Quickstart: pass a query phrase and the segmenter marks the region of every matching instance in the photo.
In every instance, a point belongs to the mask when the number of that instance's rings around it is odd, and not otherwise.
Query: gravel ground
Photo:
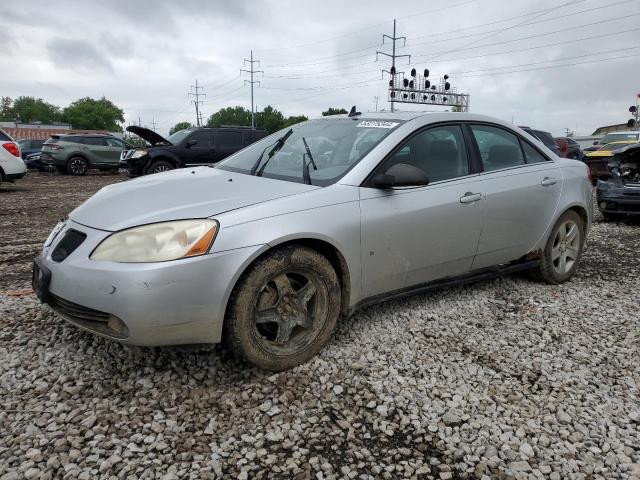
[[[387,303],[367,309],[339,324],[333,341],[316,359],[293,370],[273,375],[261,372],[233,358],[224,348],[210,346],[148,349],[124,346],[92,336],[64,323],[28,294],[30,261],[57,220],[101,186],[119,180],[116,175],[91,175],[81,179],[35,173],[14,186],[2,186],[0,196],[0,478],[130,479],[275,478],[640,478],[640,415],[639,222],[594,223],[582,265],[572,282],[552,287],[517,277],[509,277]]]

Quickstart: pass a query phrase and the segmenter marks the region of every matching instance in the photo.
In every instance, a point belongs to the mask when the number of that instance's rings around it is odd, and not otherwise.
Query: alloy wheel
[[[578,259],[580,251],[581,237],[580,227],[573,220],[567,220],[560,225],[556,233],[551,250],[551,259],[554,270],[559,274],[564,275],[572,269]]]
[[[86,171],[86,164],[84,160],[78,158],[74,158],[70,163],[69,167],[71,171],[74,175],[83,175]]]
[[[254,337],[265,351],[278,355],[293,355],[307,348],[315,339],[321,330],[327,317],[329,309],[329,300],[327,288],[316,273],[312,272],[287,271],[279,273],[264,285],[258,296],[254,313]]]
[[[158,165],[154,168],[153,173],[159,173],[167,171],[171,170],[170,169],[168,166],[164,165]]]

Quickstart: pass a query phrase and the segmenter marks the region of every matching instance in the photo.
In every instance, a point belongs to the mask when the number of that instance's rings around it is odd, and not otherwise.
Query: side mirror
[[[409,164],[398,163],[389,168],[385,173],[374,176],[373,183],[376,188],[383,189],[390,189],[396,187],[416,187],[428,185],[429,180],[422,170]]]
[[[191,139],[193,140],[188,140],[186,143],[186,147],[189,148],[197,144],[197,140],[195,140]]]

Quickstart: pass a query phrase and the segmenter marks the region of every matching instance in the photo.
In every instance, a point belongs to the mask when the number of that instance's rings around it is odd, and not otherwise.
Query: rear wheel
[[[148,173],[152,174],[165,172],[166,171],[172,170],[175,168],[174,165],[167,161],[163,160],[159,160],[152,163],[149,168]]]
[[[85,175],[88,169],[88,164],[86,160],[82,157],[73,157],[68,160],[66,167],[66,171],[71,174],[75,176],[80,176]]]
[[[569,210],[562,215],[553,228],[546,245],[540,264],[533,272],[536,278],[551,284],[559,284],[567,281],[574,275],[580,260],[584,245],[585,237],[584,221],[574,210]]]
[[[233,351],[258,367],[270,370],[284,370],[306,362],[321,350],[331,336],[340,312],[340,285],[335,271],[328,260],[316,251],[305,247],[290,246],[272,252],[255,263],[234,291],[225,323],[225,335],[227,343]]]

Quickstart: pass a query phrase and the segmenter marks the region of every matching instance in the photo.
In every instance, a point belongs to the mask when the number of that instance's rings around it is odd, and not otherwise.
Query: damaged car
[[[247,127],[221,127],[217,128],[195,127],[180,130],[165,138],[154,131],[144,127],[134,125],[127,127],[127,131],[138,136],[147,142],[149,146],[145,148],[138,148],[123,151],[120,158],[120,172],[132,177],[168,171],[174,169],[200,165],[215,164],[230,155],[264,137],[268,134],[265,130],[258,130]]]
[[[598,208],[606,220],[613,220],[620,219],[628,215],[640,215],[640,144],[633,144],[615,151],[613,156],[608,163],[609,177],[606,181],[598,180],[596,188],[596,195]]]
[[[560,158],[541,143],[508,122],[470,113],[358,113],[354,107],[349,115],[330,116],[295,124],[259,141],[213,166],[188,168],[143,177],[106,186],[77,208],[51,232],[33,266],[33,287],[37,296],[62,318],[87,331],[128,344],[148,346],[224,342],[233,352],[259,367],[272,370],[288,369],[309,360],[329,341],[339,316],[348,319],[355,311],[378,302],[524,270],[538,280],[557,285],[570,280],[578,268],[591,221],[592,190],[586,166],[580,161]]]

